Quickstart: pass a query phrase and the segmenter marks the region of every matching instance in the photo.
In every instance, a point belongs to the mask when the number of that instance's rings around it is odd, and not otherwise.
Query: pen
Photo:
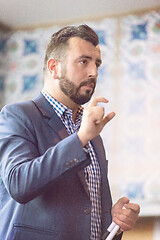
[[[113,222],[112,222],[107,229],[107,230],[102,237],[102,240],[112,240],[113,238],[116,234],[120,227],[116,224]],[[122,208],[125,209],[125,207]]]
[[[120,227],[119,226],[115,224],[115,226],[111,231],[107,237],[106,240],[112,240],[113,238],[116,234]]]
[[[114,229],[115,232],[117,228],[117,230],[118,232],[119,226],[117,225],[113,222],[112,222],[107,229],[107,230],[102,237],[102,240],[108,240],[108,238],[107,238]],[[115,227],[116,227],[116,228],[115,228]]]

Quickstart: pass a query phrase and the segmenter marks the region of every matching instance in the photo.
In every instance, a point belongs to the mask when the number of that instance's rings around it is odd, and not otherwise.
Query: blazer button
[[[69,162],[66,162],[66,167],[69,167],[70,163],[69,165]]]
[[[85,209],[84,212],[86,214],[90,214],[90,209]]]
[[[79,161],[79,159],[75,158],[74,157],[74,162],[78,163]]]

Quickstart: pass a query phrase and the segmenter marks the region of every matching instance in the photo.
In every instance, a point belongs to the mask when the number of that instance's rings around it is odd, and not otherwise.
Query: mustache
[[[95,85],[96,85],[96,78],[90,78],[87,80],[85,80],[80,83],[79,88],[83,86],[85,86],[92,83]]]

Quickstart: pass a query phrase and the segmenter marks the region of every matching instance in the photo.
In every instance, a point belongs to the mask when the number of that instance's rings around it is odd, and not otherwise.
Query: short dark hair
[[[62,57],[64,57],[66,48],[68,45],[68,40],[73,37],[79,37],[85,40],[90,42],[95,46],[97,46],[99,42],[99,39],[97,35],[94,30],[87,25],[85,24],[77,26],[67,26],[61,29],[53,34],[49,43],[46,50],[46,53],[44,61],[44,65],[43,69],[45,73],[47,66],[48,59],[52,57],[58,60],[59,61],[61,61]]]

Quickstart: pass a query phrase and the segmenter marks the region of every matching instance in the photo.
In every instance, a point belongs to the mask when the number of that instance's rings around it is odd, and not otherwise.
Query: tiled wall
[[[110,103],[106,105],[106,112],[112,110],[116,112],[116,116],[105,128],[102,133],[107,152],[107,156],[109,160],[109,167],[110,171],[109,175],[114,200],[125,194],[134,201],[147,202],[160,202],[160,130],[160,12],[153,11],[140,15],[133,14],[119,18],[111,18],[87,23],[98,33],[100,40],[100,45],[102,52],[103,63],[99,73],[96,95],[101,95],[109,99]],[[0,102],[1,106],[13,102],[26,100],[34,97],[41,89],[43,85],[43,60],[46,46],[53,32],[59,29],[59,26],[55,26],[45,29],[38,29],[30,31],[18,31],[8,35],[0,33]]]

